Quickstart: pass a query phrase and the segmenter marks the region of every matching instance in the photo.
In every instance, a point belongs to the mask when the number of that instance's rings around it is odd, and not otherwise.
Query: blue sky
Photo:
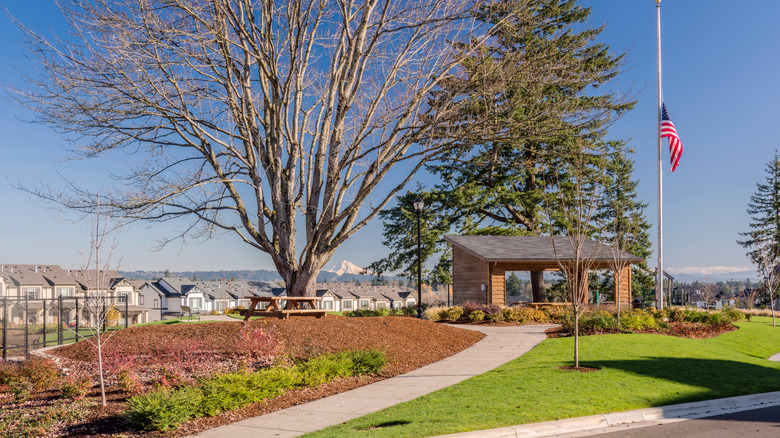
[[[780,30],[775,21],[780,14],[780,2],[760,1],[745,3],[717,0],[665,0],[662,4],[663,53],[665,101],[685,148],[679,169],[672,173],[668,164],[668,147],[664,152],[664,267],[673,274],[686,273],[701,279],[729,278],[744,279],[752,268],[743,248],[736,244],[738,232],[748,230],[746,204],[779,142],[780,84],[776,76],[780,66],[776,48],[780,46]],[[82,262],[78,251],[88,246],[88,223],[73,222],[75,217],[48,209],[11,185],[16,183],[62,185],[57,173],[92,184],[109,181],[105,169],[123,164],[121,155],[99,162],[57,162],[64,154],[65,141],[46,127],[23,122],[32,115],[4,95],[0,99],[0,198],[2,202],[0,260],[4,263],[48,263],[77,268]],[[615,52],[627,52],[627,68],[618,79],[620,90],[636,94],[638,105],[610,129],[611,138],[630,138],[635,151],[635,176],[640,180],[639,197],[648,204],[647,219],[656,223],[656,44],[654,0],[590,0],[582,3],[592,6],[591,24],[607,26],[600,39]],[[228,235],[212,241],[175,244],[156,252],[152,250],[160,236],[170,235],[177,227],[170,225],[152,227],[134,226],[117,234],[118,252],[123,256],[122,269],[273,269],[269,258]],[[18,30],[6,17],[0,17],[0,80],[10,85],[21,84],[21,76],[35,68],[25,57]],[[329,266],[346,259],[362,266],[386,254],[381,242],[381,224],[377,222],[365,228],[337,252]],[[17,18],[36,29],[62,30],[62,20],[52,3],[6,0],[4,6]],[[655,248],[655,227],[652,233]]]

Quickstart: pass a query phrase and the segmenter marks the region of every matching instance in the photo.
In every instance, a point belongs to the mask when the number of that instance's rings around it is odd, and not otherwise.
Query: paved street
[[[780,404],[775,406],[720,415],[706,418],[682,420],[641,427],[634,425],[613,426],[607,429],[595,430],[584,432],[555,435],[550,438],[588,437],[595,438],[654,438],[663,437],[696,438],[753,438],[780,437]]]

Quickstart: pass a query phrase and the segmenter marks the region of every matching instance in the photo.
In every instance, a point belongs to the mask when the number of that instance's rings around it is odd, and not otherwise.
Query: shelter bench
[[[187,315],[188,320],[191,320],[193,316],[197,316],[197,319],[200,320],[200,313],[199,309],[193,309],[189,306],[186,306],[182,305],[181,307],[180,316],[182,319]]]

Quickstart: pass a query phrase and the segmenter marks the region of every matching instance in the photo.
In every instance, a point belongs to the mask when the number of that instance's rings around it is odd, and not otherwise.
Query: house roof
[[[521,263],[525,262],[553,264],[557,265],[559,259],[563,261],[572,260],[573,254],[572,245],[568,237],[526,236],[463,236],[447,235],[444,239],[474,256],[486,262],[498,262]],[[609,246],[586,238],[583,248],[583,254],[588,258],[593,260],[602,264],[614,259],[612,250]],[[638,263],[644,260],[621,250],[620,254],[626,262]]]

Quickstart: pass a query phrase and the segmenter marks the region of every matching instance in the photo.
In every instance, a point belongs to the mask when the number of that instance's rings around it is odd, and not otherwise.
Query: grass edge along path
[[[581,365],[599,367],[601,371],[584,373],[557,369],[571,364],[572,338],[548,339],[523,356],[487,373],[416,399],[304,436],[311,437],[360,436],[383,437],[424,437],[630,410],[780,390],[780,364],[765,359],[780,351],[780,328],[761,322],[739,322],[739,329],[714,338],[698,340],[660,335],[633,334],[585,336],[581,338]]]

